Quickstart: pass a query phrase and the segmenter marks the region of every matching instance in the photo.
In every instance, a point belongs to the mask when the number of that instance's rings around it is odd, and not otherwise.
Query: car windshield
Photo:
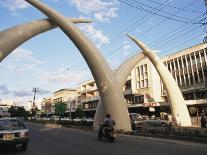
[[[0,120],[0,130],[9,130],[24,129],[25,128],[24,124],[20,121],[16,120]]]

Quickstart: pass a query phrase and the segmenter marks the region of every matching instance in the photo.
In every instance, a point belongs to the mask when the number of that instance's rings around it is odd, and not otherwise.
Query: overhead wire
[[[183,9],[184,8],[180,8],[178,7],[165,4],[162,5],[166,6],[167,7],[176,9],[181,10],[188,12],[197,13],[204,14],[204,12],[197,11],[193,10],[189,10],[185,8]],[[163,4],[152,0],[147,0],[149,1],[156,4]]]
[[[112,51],[108,56],[111,55],[116,51],[122,48],[123,46],[119,47]],[[81,72],[85,70],[86,69],[88,69],[88,67],[85,67],[85,68],[81,70]],[[193,23],[187,23],[190,24],[195,24]],[[124,32],[122,32],[118,35],[122,34],[123,35],[122,33]],[[132,26],[136,24],[135,23],[133,24],[132,25]],[[124,44],[124,46],[127,45],[128,44]],[[165,36],[167,36],[166,34]],[[161,2],[161,4],[162,4],[162,3]],[[200,17],[200,16],[199,15],[199,17]],[[167,19],[166,18],[166,20],[167,20]],[[138,19],[138,21],[139,21],[139,20]],[[136,22],[137,24],[137,21]],[[161,23],[160,22],[160,24],[161,24]],[[189,31],[190,31],[190,30],[189,29]],[[163,35],[163,37],[164,37],[164,36]]]
[[[187,21],[185,20],[178,19],[170,17],[157,13],[141,7],[128,3],[122,0],[117,0],[120,1],[122,3],[137,9],[142,11],[151,13],[158,16],[171,20],[183,23],[188,23],[195,24],[204,25],[207,23],[203,23],[195,22],[189,19]],[[129,0],[125,0],[127,1]]]

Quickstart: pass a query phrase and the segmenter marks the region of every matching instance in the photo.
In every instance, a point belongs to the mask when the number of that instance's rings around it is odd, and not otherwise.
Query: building
[[[95,113],[96,108],[98,104],[99,99],[100,99],[96,84],[94,80],[89,80],[87,81],[86,81],[80,84],[77,89],[77,103],[79,106],[80,107],[85,111],[86,116],[93,116]]]
[[[66,112],[75,112],[75,111],[77,107],[77,100],[76,102],[77,94],[77,90],[75,89],[61,89],[53,93],[52,100],[52,111],[54,114],[54,108],[56,103],[58,103],[62,102],[67,104],[67,108]]]
[[[0,100],[0,117],[10,116],[10,113],[9,115],[8,111],[11,106],[15,106],[14,101],[12,100]]]
[[[200,110],[203,108],[207,107],[207,43],[203,43],[198,45],[197,45],[175,53],[169,55],[162,58],[163,62],[171,73],[181,90],[185,100],[187,106],[194,106]],[[158,115],[162,111],[166,112],[170,112],[170,105],[169,105],[166,91],[158,74],[155,68],[148,58],[145,58],[136,65],[127,79],[124,88],[123,86],[124,95],[126,99],[129,111],[130,112],[135,112],[148,115],[153,114]],[[94,80],[89,80],[82,83],[78,86],[78,104],[82,105],[84,112],[88,115],[93,117],[99,100],[100,99],[96,85]]]
[[[43,98],[43,101],[41,103],[41,112],[45,113],[46,114],[51,114],[52,112],[52,98],[50,97],[46,98]]]

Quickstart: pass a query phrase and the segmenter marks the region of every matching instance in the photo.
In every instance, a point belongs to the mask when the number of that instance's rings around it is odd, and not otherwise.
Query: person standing
[[[201,128],[206,128],[206,120],[205,115],[201,115],[201,121],[200,119],[201,123]]]

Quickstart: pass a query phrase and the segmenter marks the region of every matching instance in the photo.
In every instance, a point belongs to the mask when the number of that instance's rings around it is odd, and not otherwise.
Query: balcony
[[[98,90],[97,89],[96,85],[95,87],[91,87],[80,91],[80,93],[85,93],[94,91]]]
[[[98,100],[100,99],[100,96],[97,96],[89,98],[81,99],[81,103],[84,103]]]

